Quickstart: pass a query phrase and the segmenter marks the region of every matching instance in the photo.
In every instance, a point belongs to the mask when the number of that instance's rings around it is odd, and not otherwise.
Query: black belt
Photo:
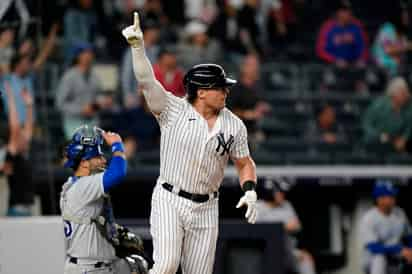
[[[111,266],[111,263],[109,263],[105,262],[99,261],[92,265],[96,268],[107,267]],[[74,264],[78,264],[78,258],[74,257],[70,257],[69,262]]]
[[[195,202],[200,203],[208,201],[211,197],[209,194],[195,194],[187,192],[183,190],[179,190],[176,194],[184,198],[191,200]],[[168,183],[163,183],[162,186],[165,189],[170,192],[173,192],[173,185],[172,185]],[[212,194],[213,198],[216,198],[218,196],[218,192],[213,192]]]

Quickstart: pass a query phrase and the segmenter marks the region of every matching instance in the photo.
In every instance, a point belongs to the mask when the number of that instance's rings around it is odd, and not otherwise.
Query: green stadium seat
[[[332,160],[336,164],[358,165],[374,165],[381,164],[383,163],[383,159],[378,155],[373,153],[368,153],[353,151],[355,152],[340,152],[335,154]]]
[[[297,152],[293,152],[291,153],[286,153],[285,158],[286,156],[286,164],[291,165],[326,165],[330,163],[330,155],[327,153],[321,153],[312,154]]]
[[[257,164],[266,165],[283,165],[284,163],[284,159],[283,154],[279,153],[274,153],[274,152],[262,149],[258,149],[251,153],[254,160]]]
[[[300,136],[301,136],[303,130],[302,126],[288,124],[280,121],[276,118],[266,118],[261,121],[260,126],[260,127],[264,132],[267,136],[280,137],[287,137],[291,136],[296,138]]]
[[[408,154],[390,154],[385,157],[385,163],[389,165],[411,165],[412,163],[412,155]]]
[[[271,151],[275,153],[278,152],[280,153],[285,152],[289,153],[290,152],[300,152],[305,153],[309,151],[309,148],[307,144],[303,142],[298,138],[278,138],[274,137],[266,140],[262,143],[260,147],[269,151]]]
[[[262,79],[264,84],[267,89],[274,90],[293,91],[297,91],[299,87],[299,70],[297,65],[293,64],[270,63],[263,65],[261,70],[262,74]]]

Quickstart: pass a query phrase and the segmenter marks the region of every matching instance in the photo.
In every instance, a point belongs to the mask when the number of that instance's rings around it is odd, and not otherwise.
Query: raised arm
[[[40,70],[43,65],[52,52],[56,44],[57,38],[57,34],[59,26],[56,22],[52,26],[50,31],[43,45],[39,54],[37,55],[33,65],[34,70]]]
[[[108,167],[104,173],[103,178],[103,184],[104,192],[108,193],[113,187],[122,182],[122,181],[126,175],[127,169],[127,163],[126,158],[124,152],[124,148],[121,137],[117,134],[112,132],[102,132],[102,135],[106,143],[110,146],[112,151],[112,158]]]
[[[17,110],[16,107],[14,95],[9,83],[6,80],[4,83],[7,99],[8,114],[9,130],[9,136],[8,149],[11,154],[13,154],[17,153],[19,136],[20,132],[20,128]]]
[[[140,26],[138,13],[134,12],[134,24],[126,28],[122,32],[123,36],[126,38],[131,47],[132,53],[133,68],[134,70],[135,76],[142,90],[149,107],[152,112],[159,114],[165,109],[167,102],[166,90],[163,87],[156,79],[150,62],[145,53],[143,39],[143,34]]]
[[[21,94],[22,98],[25,104],[27,109],[26,112],[26,117],[25,122],[23,128],[23,132],[22,132],[24,135],[25,141],[29,142],[32,138],[33,132],[33,123],[34,125],[33,118],[33,97],[27,89],[22,89]]]

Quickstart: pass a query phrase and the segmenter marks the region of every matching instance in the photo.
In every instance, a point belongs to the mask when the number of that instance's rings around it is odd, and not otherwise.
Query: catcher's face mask
[[[75,163],[81,160],[89,160],[93,158],[103,156],[102,147],[103,143],[103,139],[102,134],[103,130],[97,127],[90,128],[86,125],[84,125],[75,130],[71,141],[67,147],[65,153],[66,161],[64,167],[74,167]]]

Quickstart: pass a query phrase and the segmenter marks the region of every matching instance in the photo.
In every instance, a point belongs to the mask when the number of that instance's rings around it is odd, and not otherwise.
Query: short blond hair
[[[392,79],[391,79],[388,84],[386,90],[386,94],[389,96],[393,96],[397,94],[401,89],[403,89],[407,90],[408,95],[409,93],[409,87],[407,81],[402,77],[396,77]]]

